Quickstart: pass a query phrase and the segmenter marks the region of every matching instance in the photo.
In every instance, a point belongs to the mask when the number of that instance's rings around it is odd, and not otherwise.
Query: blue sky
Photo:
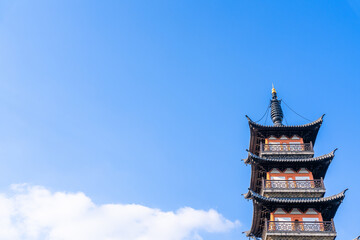
[[[249,131],[245,114],[256,120],[263,116],[271,96],[271,83],[275,84],[279,97],[299,113],[314,121],[325,112],[326,116],[315,146],[316,156],[339,148],[326,176],[327,195],[335,194],[348,187],[349,191],[335,218],[339,239],[352,239],[360,234],[360,229],[355,227],[360,211],[359,159],[355,151],[358,147],[359,126],[360,54],[360,1],[99,1],[40,1],[10,0],[0,2],[0,192],[8,194],[10,184],[28,183],[32,186],[42,186],[52,192],[84,193],[96,204],[137,204],[165,211],[175,211],[185,206],[206,211],[213,209],[232,222],[238,220],[241,224],[224,233],[198,232],[205,239],[246,239],[241,233],[251,227],[252,203],[245,200],[241,194],[246,192],[249,185],[250,169],[243,164],[249,141]],[[302,124],[307,122],[283,106],[288,124]]]

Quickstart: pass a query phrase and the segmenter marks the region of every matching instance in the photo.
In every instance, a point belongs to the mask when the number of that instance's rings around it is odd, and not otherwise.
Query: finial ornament
[[[276,89],[274,88],[274,84],[272,84],[272,93],[276,93]]]

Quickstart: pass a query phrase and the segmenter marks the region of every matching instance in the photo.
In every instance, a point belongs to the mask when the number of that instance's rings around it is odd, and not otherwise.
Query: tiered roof
[[[253,121],[247,116],[250,129],[250,144],[247,158],[243,160],[245,164],[251,164],[251,179],[249,191],[244,198],[253,200],[253,204],[254,210],[251,230],[247,232],[247,236],[261,237],[265,221],[265,219],[269,219],[270,213],[274,211],[278,208],[282,208],[287,211],[293,208],[297,208],[303,211],[309,208],[313,208],[321,213],[324,221],[329,221],[334,217],[337,210],[344,198],[347,189],[340,193],[329,197],[297,198],[266,197],[260,194],[262,185],[262,179],[266,177],[266,173],[275,168],[282,170],[289,168],[296,170],[301,168],[305,168],[312,172],[315,179],[320,179],[325,177],[328,168],[334,156],[336,149],[328,154],[317,157],[302,155],[285,155],[277,157],[260,157],[260,145],[265,142],[265,139],[271,136],[278,138],[285,136],[290,138],[295,135],[303,138],[304,143],[310,143],[314,144],[319,130],[322,124],[324,115],[312,122],[304,125],[286,126],[282,124],[283,113],[281,109],[281,100],[278,100],[275,89],[273,87],[271,105],[271,117],[274,125],[270,126],[261,125]]]

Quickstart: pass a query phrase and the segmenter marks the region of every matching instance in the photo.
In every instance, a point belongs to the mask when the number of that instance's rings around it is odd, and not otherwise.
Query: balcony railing
[[[311,142],[310,143],[298,144],[265,144],[261,143],[260,145],[260,149],[261,153],[296,153],[309,152],[313,152],[313,146]]]
[[[335,233],[335,227],[333,221],[314,222],[308,221],[267,221],[265,226],[267,227],[264,230],[268,233],[289,233],[293,232],[300,233]]]
[[[265,190],[275,190],[280,189],[278,190],[286,189],[290,189],[288,190],[295,189],[307,189],[312,190],[310,189],[317,190],[325,190],[323,179],[318,180],[267,180],[263,179],[263,183],[262,183],[264,191]]]

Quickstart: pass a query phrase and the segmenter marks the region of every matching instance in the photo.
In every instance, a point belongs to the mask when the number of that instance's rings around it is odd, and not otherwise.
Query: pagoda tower
[[[308,124],[291,126],[282,124],[283,116],[281,105],[281,100],[278,100],[276,91],[273,86],[272,93],[272,98],[270,102],[272,126],[261,125],[253,121],[247,116],[250,129],[250,144],[248,152],[248,157],[243,161],[251,166],[251,176],[249,192],[244,197],[253,201],[253,216],[251,229],[245,233],[249,238],[267,240],[333,240],[337,236],[333,219],[339,206],[344,199],[346,190],[336,195],[324,197],[325,192],[324,179],[328,168],[334,156],[336,149],[326,155],[315,157],[313,149],[318,132],[322,124],[324,115],[317,120]]]

